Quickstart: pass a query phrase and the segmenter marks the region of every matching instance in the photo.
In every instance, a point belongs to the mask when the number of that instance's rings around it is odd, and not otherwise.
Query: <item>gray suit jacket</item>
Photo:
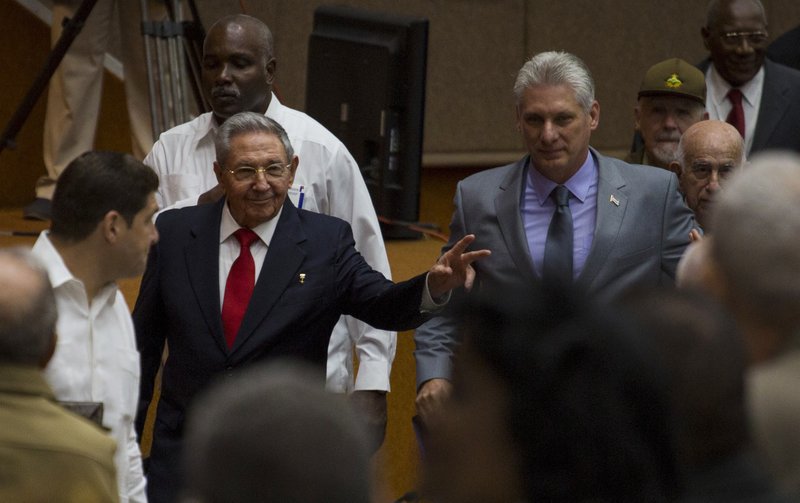
[[[592,247],[576,284],[578,288],[602,300],[612,300],[631,288],[673,283],[677,264],[689,242],[689,232],[695,226],[693,214],[684,203],[678,189],[677,176],[666,170],[629,164],[599,154],[591,149],[598,162],[599,172],[596,227]],[[447,250],[466,234],[476,234],[476,239],[470,249],[490,249],[493,255],[473,264],[476,271],[476,288],[495,289],[531,285],[540,281],[530,255],[520,209],[520,204],[530,159],[526,157],[515,163],[478,173],[459,182],[454,201],[455,209],[450,226],[450,240],[443,250]],[[418,328],[415,334],[418,385],[431,378],[450,377],[451,357],[457,341],[457,323],[446,315],[432,319]]]
[[[765,74],[760,107],[755,130],[750,154],[767,149],[782,149],[800,152],[800,71],[771,61],[767,58],[764,63]],[[710,60],[705,60],[698,67],[705,73],[709,67]]]

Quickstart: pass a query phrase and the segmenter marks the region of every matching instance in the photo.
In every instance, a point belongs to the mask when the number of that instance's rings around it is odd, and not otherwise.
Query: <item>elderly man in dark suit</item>
[[[468,266],[473,260],[488,255],[489,251],[463,252],[474,237],[463,239],[425,274],[396,285],[371,268],[356,250],[350,226],[341,219],[297,209],[286,196],[299,162],[282,127],[262,114],[244,112],[228,119],[217,132],[214,170],[226,196],[222,201],[164,212],[156,222],[162,239],[151,251],[133,316],[141,355],[142,371],[138,431],[142,430],[165,340],[170,354],[164,366],[160,400],[155,422],[148,474],[148,497],[151,502],[173,501],[180,483],[179,462],[185,413],[193,398],[215,378],[223,378],[254,362],[283,357],[306,360],[319,368],[322,388],[328,342],[337,318],[348,313],[381,329],[405,330],[418,326],[453,287],[471,284],[473,271]]]
[[[679,194],[677,177],[669,171],[632,165],[603,156],[589,146],[590,135],[599,125],[600,107],[594,96],[594,82],[586,65],[571,53],[547,52],[536,55],[520,69],[515,85],[517,126],[530,154],[513,164],[478,173],[460,182],[455,195],[455,209],[450,226],[451,238],[444,251],[469,234],[477,234],[476,245],[492,248],[492,257],[475,265],[477,286],[498,291],[505,285],[531,285],[544,280],[571,284],[601,299],[613,299],[631,287],[672,283],[678,262],[690,240],[695,219]],[[420,327],[415,334],[418,387],[417,407],[423,419],[438,410],[442,400],[449,394],[452,349],[459,338],[454,321],[443,316]]]
[[[800,72],[791,68],[765,59],[769,39],[765,9],[759,0],[712,0],[709,5],[706,25],[701,30],[704,43],[710,54],[710,58],[699,66],[705,72],[708,89],[706,104],[709,118],[726,121],[737,127],[744,139],[746,155],[767,149],[786,149],[800,152]]]

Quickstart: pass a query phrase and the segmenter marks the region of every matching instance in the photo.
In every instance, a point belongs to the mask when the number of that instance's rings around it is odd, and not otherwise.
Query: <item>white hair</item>
[[[711,216],[712,226],[715,230],[711,247],[712,257],[724,279],[730,295],[748,307],[749,312],[764,323],[790,331],[796,329],[800,323],[800,156],[787,153],[772,153],[756,156],[750,165],[733,176],[724,191],[720,192]]]

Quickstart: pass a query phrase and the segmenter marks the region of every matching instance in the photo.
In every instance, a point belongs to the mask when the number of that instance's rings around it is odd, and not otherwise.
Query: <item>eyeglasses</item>
[[[743,41],[747,40],[748,44],[752,46],[759,46],[765,44],[768,38],[768,33],[765,31],[758,30],[760,31],[751,31],[747,32],[743,31],[739,32],[727,32],[721,34],[721,39],[724,44],[730,47],[739,47]]]
[[[726,165],[714,168],[708,165],[700,164],[691,166],[691,171],[694,177],[702,180],[710,177],[712,172],[716,171],[719,179],[723,180],[729,177],[735,170],[735,166],[731,165]]]
[[[242,182],[254,180],[257,174],[261,173],[264,174],[266,179],[274,181],[283,178],[286,174],[291,166],[291,164],[282,165],[282,164],[277,163],[264,167],[241,166],[235,169],[225,169],[233,175],[236,180]]]

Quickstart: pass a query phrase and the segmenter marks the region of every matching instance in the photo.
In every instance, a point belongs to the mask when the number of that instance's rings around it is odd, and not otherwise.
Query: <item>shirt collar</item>
[[[196,134],[194,148],[196,150],[201,143],[209,142],[213,145],[218,127],[214,119],[213,112],[208,112],[208,113],[200,115],[197,120],[198,120],[197,129],[201,134]]]
[[[45,230],[40,235],[36,243],[37,253],[43,263],[47,264],[47,270],[50,281],[54,289],[59,287],[68,282],[73,280],[78,281],[71,273],[64,262],[62,258],[52,243],[49,238],[49,231]]]
[[[55,401],[54,393],[46,381],[41,370],[32,366],[7,363],[0,366],[0,392],[13,394],[39,396],[51,401]]]
[[[49,230],[45,230],[40,235],[36,243],[37,253],[43,263],[47,264],[47,271],[52,287],[56,289],[70,282],[75,282],[85,288],[81,280],[74,276],[70,271],[64,262],[61,256],[49,238]],[[95,300],[113,305],[116,298],[117,286],[115,282],[110,282],[101,289],[93,299],[88,299],[91,305]]]
[[[282,105],[275,94],[272,92],[269,105],[265,115],[271,118],[276,118],[279,112],[282,108]]]
[[[598,171],[593,151],[589,150],[586,160],[575,174],[563,184],[567,187],[572,195],[576,197],[579,201],[584,202],[592,185],[598,176]],[[553,190],[558,184],[542,175],[533,165],[532,159],[530,162],[529,173],[533,188],[537,195],[540,205],[544,205]]]
[[[196,149],[201,142],[209,141],[213,144],[217,134],[219,127],[214,119],[213,111],[208,113],[201,115],[197,127],[199,131],[205,131],[203,134],[197,135],[197,139],[194,148]],[[270,103],[265,115],[271,118],[273,118],[277,116],[282,108],[282,105],[274,93],[271,93]]]
[[[268,247],[273,236],[283,209],[282,205],[277,214],[269,220],[258,225],[250,230],[257,234],[262,242]],[[230,238],[241,226],[236,222],[231,213],[226,202],[223,207],[220,229],[220,244]]]
[[[727,101],[727,93],[733,88],[719,73],[713,63],[711,63],[707,77],[707,84],[710,89],[713,89],[713,98],[716,106],[720,106],[722,103]],[[763,64],[754,77],[749,81],[738,88],[742,93],[745,100],[751,105],[755,104],[762,90],[764,77],[764,67]]]

